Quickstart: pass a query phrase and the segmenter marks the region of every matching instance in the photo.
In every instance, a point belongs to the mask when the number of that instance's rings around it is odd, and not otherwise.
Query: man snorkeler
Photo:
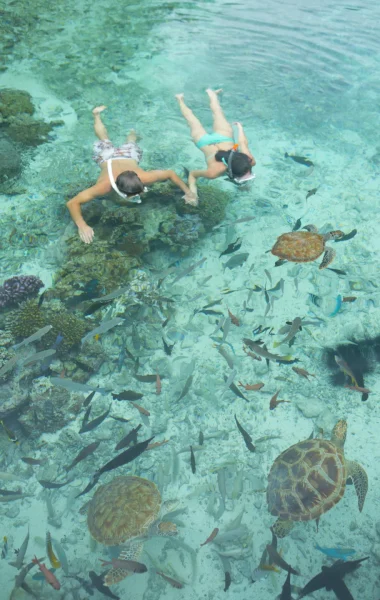
[[[124,144],[119,147],[115,147],[110,140],[106,129],[99,114],[107,107],[102,105],[93,109],[95,133],[99,139],[94,145],[94,153],[93,158],[100,167],[101,172],[95,185],[81,192],[66,203],[71,216],[78,228],[79,236],[84,243],[89,244],[93,241],[94,231],[84,220],[81,211],[81,205],[90,201],[99,196],[103,196],[113,191],[121,198],[116,201],[123,206],[141,202],[140,195],[148,190],[145,186],[158,182],[170,180],[184,192],[184,198],[186,202],[193,205],[197,203],[196,196],[192,194],[189,188],[173,170],[161,170],[145,171],[138,166],[142,156],[142,151],[136,142],[137,138],[134,129],[129,133]]]
[[[239,185],[247,183],[256,176],[250,171],[256,163],[255,159],[249,149],[247,140],[242,125],[238,122],[234,123],[238,130],[238,140],[235,144],[232,126],[226,119],[219,102],[218,95],[222,90],[216,90],[206,89],[210,102],[210,107],[213,114],[213,133],[207,133],[201,123],[184,102],[184,94],[182,93],[176,95],[182,114],[190,127],[192,139],[196,145],[205,155],[207,166],[207,170],[195,170],[189,173],[188,184],[191,192],[197,195],[196,179],[202,177],[210,179],[214,179],[221,176],[227,172],[228,178],[231,182]]]

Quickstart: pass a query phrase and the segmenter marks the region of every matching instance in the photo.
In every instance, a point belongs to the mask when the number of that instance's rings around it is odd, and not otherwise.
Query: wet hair
[[[124,171],[118,175],[115,182],[119,190],[123,193],[127,195],[134,195],[142,193],[144,190],[144,186],[137,174],[133,171]]]
[[[231,165],[232,173],[234,177],[241,177],[245,175],[251,171],[252,166],[252,162],[251,158],[247,155],[241,152],[233,152],[232,162]],[[223,158],[227,164],[229,157],[232,150],[227,151],[219,150],[215,155],[215,159],[219,162],[223,162]]]

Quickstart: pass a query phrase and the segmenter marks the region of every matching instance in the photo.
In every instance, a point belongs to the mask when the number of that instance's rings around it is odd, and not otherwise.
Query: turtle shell
[[[118,545],[136,536],[143,535],[152,523],[157,519],[161,505],[161,498],[158,488],[149,480],[134,476],[121,476],[113,479],[110,483],[103,485],[98,488],[89,504],[87,516],[87,523],[91,536],[97,541],[106,545]]]
[[[341,500],[345,491],[347,472],[343,451],[328,440],[314,439],[297,443],[286,450],[277,457],[272,466],[268,477],[267,498],[269,512],[282,520],[303,521],[316,519],[329,510]]]
[[[292,262],[307,262],[315,260],[323,253],[325,246],[325,242],[323,236],[317,233],[306,231],[298,231],[283,234],[278,238],[271,251],[274,255]]]

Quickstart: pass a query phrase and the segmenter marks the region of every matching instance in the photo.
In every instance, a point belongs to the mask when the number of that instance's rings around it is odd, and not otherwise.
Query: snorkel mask
[[[139,194],[137,194],[132,196],[128,196],[128,195],[120,191],[116,184],[113,174],[112,170],[111,161],[109,160],[108,159],[107,164],[108,173],[111,185],[115,192],[122,198],[126,200],[131,203],[141,204],[141,198]],[[143,191],[144,193],[148,191],[148,188],[144,186]]]
[[[234,145],[229,155],[227,163],[223,157],[222,161],[227,167],[227,173],[228,177],[226,179],[238,186],[243,185],[256,178],[254,173],[249,172],[244,175],[240,177],[234,177],[232,169],[232,165],[233,155],[236,151],[238,145]]]

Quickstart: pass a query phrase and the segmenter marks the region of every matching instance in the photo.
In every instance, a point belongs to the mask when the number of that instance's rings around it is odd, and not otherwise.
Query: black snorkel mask
[[[239,186],[243,185],[256,178],[254,174],[250,172],[240,177],[236,177],[233,175],[232,166],[233,155],[236,150],[232,149],[229,155],[227,163],[223,157],[222,161],[227,167],[227,176],[226,180],[231,182],[236,185]]]

